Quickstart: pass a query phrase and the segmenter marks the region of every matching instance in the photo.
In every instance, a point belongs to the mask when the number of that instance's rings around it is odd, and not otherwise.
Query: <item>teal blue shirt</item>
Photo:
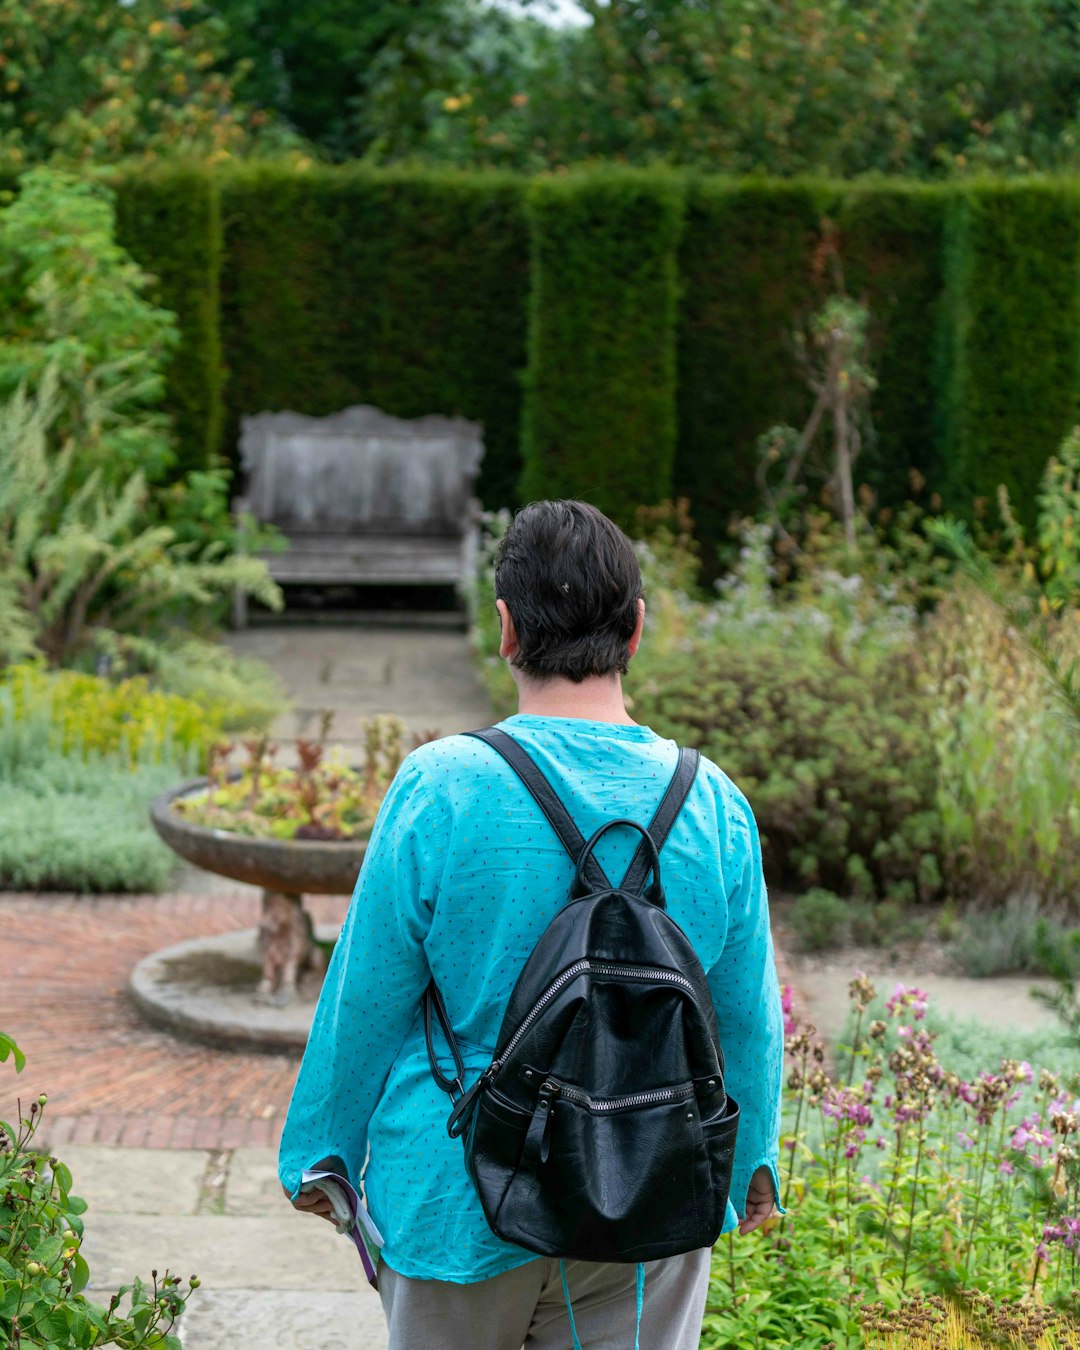
[[[473,737],[450,736],[410,753],[394,779],[375,824],[348,914],[324,983],[281,1140],[280,1178],[295,1196],[302,1170],[333,1154],[345,1160],[353,1183],[362,1178],[369,1208],[386,1241],[382,1259],[403,1276],[467,1283],[490,1277],[536,1258],[492,1234],[466,1171],[462,1145],[445,1133],[450,1100],[430,1076],[420,1009],[422,992],[434,975],[464,1053],[467,1087],[490,1062],[511,991],[528,956],[568,893],[574,866],[532,798],[506,762]],[[776,1172],[783,1044],[781,1012],[755,821],[744,797],[720,769],[706,759],[660,857],[669,913],[689,937],[708,975],[726,1061],[726,1083],[742,1110],[726,1232],[743,1215],[749,1177],[762,1164]],[[645,727],[517,714],[499,725],[526,748],[558,792],[585,838],[608,819],[624,817],[648,823],[674,771],[678,747]],[[628,829],[607,834],[597,856],[609,877],[621,877],[640,836]]]

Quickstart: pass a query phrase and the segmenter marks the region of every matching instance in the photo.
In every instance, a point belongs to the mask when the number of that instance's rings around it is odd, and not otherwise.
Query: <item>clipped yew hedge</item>
[[[1033,520],[1037,488],[1045,462],[1076,419],[1080,349],[1080,188],[1070,182],[984,182],[955,194],[950,202],[945,245],[944,341],[947,362],[941,395],[939,434],[943,496],[961,510],[977,497],[993,499],[999,484],[1005,484],[1021,520]]]
[[[524,463],[521,498],[584,496],[624,525],[632,524],[637,505],[657,503],[671,494],[677,428],[675,327],[678,289],[677,252],[683,213],[683,183],[670,172],[605,171],[540,179],[526,198],[532,237],[532,282],[529,317],[529,352],[522,437]]]
[[[202,468],[214,462],[221,451],[224,373],[221,344],[220,283],[222,252],[222,227],[219,192],[211,174],[199,167],[178,166],[127,171],[115,180],[118,240],[156,280],[152,293],[155,302],[177,313],[181,340],[169,366],[165,407],[175,420],[179,471]]]
[[[479,490],[493,506],[514,499],[520,470],[521,370],[524,366],[529,250],[523,207],[524,181],[500,175],[412,174],[324,168],[299,172],[284,166],[261,166],[234,172],[222,181],[226,259],[222,286],[229,440],[234,445],[242,414],[284,408],[318,416],[358,403],[371,403],[396,416],[461,415],[484,423],[486,451]]]
[[[748,180],[616,168],[542,177],[257,165],[218,170],[181,166],[125,170],[116,176],[120,238],[157,281],[156,297],[179,315],[183,343],[172,364],[168,393],[185,469],[235,454],[240,417],[257,411],[289,408],[318,416],[363,401],[399,415],[460,414],[484,423],[487,452],[479,489],[489,508],[544,495],[583,495],[629,523],[635,505],[686,494],[710,560],[732,516],[756,509],[755,443],[777,421],[801,424],[811,405],[793,337],[827,290],[820,248],[824,221],[840,240],[847,291],[871,305],[873,360],[879,383],[858,476],[888,504],[904,499],[915,468],[947,507],[966,515],[1005,482],[1021,519],[1030,522],[1043,465],[1076,415],[1080,352],[1080,187],[1065,179],[947,184]]]
[[[778,422],[800,423],[808,414],[805,389],[796,366],[792,339],[796,323],[815,308],[811,269],[822,216],[832,201],[826,184],[748,181],[702,178],[690,184],[679,257],[681,292],[677,338],[678,380],[678,447],[673,488],[688,499],[703,542],[710,546],[721,540],[730,516],[752,513],[758,508],[755,447],[759,435]]]

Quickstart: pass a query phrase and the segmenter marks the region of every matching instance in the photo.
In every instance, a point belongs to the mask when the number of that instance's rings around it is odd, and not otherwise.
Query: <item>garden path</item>
[[[237,655],[258,658],[270,665],[285,683],[293,706],[272,727],[273,736],[284,741],[317,734],[322,710],[335,714],[330,739],[355,754],[362,751],[361,722],[377,714],[391,712],[402,718],[411,732],[452,734],[486,725],[491,719],[491,709],[463,633],[453,628],[380,624],[299,627],[285,624],[256,627],[228,635],[227,644]]]
[[[1021,1031],[1050,1031],[1060,1027],[1055,1015],[1029,995],[1033,987],[1052,990],[1052,981],[1024,976],[1004,976],[982,979],[943,974],[927,974],[900,964],[870,975],[881,995],[889,997],[898,983],[918,986],[927,992],[933,1010],[974,1021],[988,1028]],[[791,964],[791,978],[801,999],[802,1009],[828,1039],[840,1035],[849,1012],[848,984],[860,962],[841,958],[812,970],[801,967],[797,960]]]

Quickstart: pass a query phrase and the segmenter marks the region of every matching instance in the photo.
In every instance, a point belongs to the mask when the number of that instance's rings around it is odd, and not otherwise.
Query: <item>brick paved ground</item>
[[[191,937],[253,927],[258,919],[258,895],[249,893],[151,897],[83,897],[16,894],[0,895],[0,1028],[13,1036],[29,1060],[15,1087],[27,1098],[44,1091],[50,1096],[42,1139],[51,1148],[67,1143],[210,1149],[276,1145],[298,1061],[290,1056],[219,1050],[182,1041],[147,1025],[127,998],[127,977],[137,961],[154,950]],[[317,922],[341,921],[348,897],[312,897],[308,902]],[[5,1097],[14,1080],[5,1078]]]
[[[129,971],[143,955],[184,939],[256,926],[259,913],[256,892],[150,897],[83,897],[0,893],[0,1025],[28,1056],[28,1066],[14,1085],[27,1099],[47,1091],[49,1101],[42,1141],[53,1149],[68,1143],[160,1148],[226,1149],[276,1146],[298,1062],[293,1056],[222,1050],[184,1041],[146,1024],[127,996]],[[347,897],[307,897],[317,922],[341,922],[348,903]],[[785,961],[778,955],[782,980],[787,978]]]

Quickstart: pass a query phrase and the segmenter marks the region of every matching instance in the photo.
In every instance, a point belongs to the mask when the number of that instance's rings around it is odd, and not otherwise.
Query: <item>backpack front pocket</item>
[[[535,1251],[593,1261],[645,1261],[708,1245],[715,1239],[711,1157],[704,1139],[694,1084],[650,1090],[613,1099],[594,1099],[572,1086],[548,1080],[540,1090],[533,1114],[528,1120],[517,1163],[492,1224],[501,1237]]]

